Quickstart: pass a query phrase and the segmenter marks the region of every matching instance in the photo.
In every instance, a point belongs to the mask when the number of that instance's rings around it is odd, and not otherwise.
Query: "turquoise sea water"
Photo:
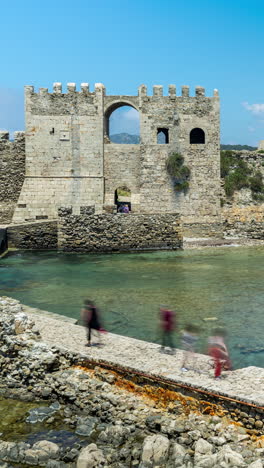
[[[183,251],[103,255],[75,254],[68,254],[53,252],[14,252],[0,260],[0,276],[1,284],[0,295],[7,295],[18,299],[25,304],[79,319],[80,309],[84,298],[93,299],[101,310],[105,328],[116,333],[150,341],[159,341],[158,310],[160,304],[165,304],[177,310],[179,329],[191,321],[200,327],[199,351],[205,351],[207,336],[215,326],[225,326],[228,332],[227,341],[235,368],[253,365],[264,367],[263,317],[264,305],[264,247],[236,248],[224,248]],[[175,344],[180,348],[180,336],[175,333]],[[203,319],[217,317],[215,321]]]

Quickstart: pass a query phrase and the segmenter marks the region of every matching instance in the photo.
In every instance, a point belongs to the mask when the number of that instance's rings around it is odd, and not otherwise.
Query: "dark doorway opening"
[[[120,186],[122,187],[118,187],[115,191],[115,195],[114,200],[117,207],[117,212],[121,212],[120,213],[124,212],[131,211],[131,193],[130,189],[125,186]],[[128,211],[127,209],[126,207],[128,207]]]
[[[205,135],[204,131],[200,128],[195,128],[191,130],[190,135],[190,144],[205,144]]]

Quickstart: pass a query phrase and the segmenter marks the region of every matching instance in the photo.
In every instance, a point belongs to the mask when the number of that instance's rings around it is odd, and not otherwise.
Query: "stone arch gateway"
[[[127,108],[135,110],[138,114],[138,120],[139,118],[139,109],[135,107],[135,105],[128,102],[117,101],[109,106],[105,111],[104,118],[104,133],[106,137],[110,139],[110,120],[112,116],[115,112],[116,111],[123,108]]]

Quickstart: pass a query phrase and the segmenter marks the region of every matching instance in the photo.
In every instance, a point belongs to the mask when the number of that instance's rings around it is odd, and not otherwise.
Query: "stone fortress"
[[[131,191],[131,204],[133,213],[148,212],[181,212],[187,218],[192,220],[194,216],[200,220],[212,220],[219,216],[219,100],[217,92],[213,98],[205,97],[203,88],[196,88],[196,97],[190,97],[188,87],[182,87],[182,96],[176,97],[176,86],[169,86],[169,96],[163,96],[163,87],[154,85],[153,96],[148,96],[146,86],[139,87],[138,96],[107,96],[103,84],[95,84],[95,92],[89,92],[88,84],[81,84],[81,92],[77,92],[75,84],[68,84],[68,92],[63,95],[61,83],[56,83],[51,94],[43,87],[37,94],[29,85],[25,89],[26,126],[26,176],[13,218],[13,222],[41,219],[56,219],[58,206],[72,206],[75,214],[80,213],[80,206],[95,206],[95,213],[102,213],[105,206],[114,205],[115,191],[120,185],[127,186]],[[140,145],[123,145],[111,143],[108,137],[109,119],[113,111],[124,105],[128,105],[138,110],[140,118]],[[191,169],[192,174],[190,192],[185,196],[176,196],[173,190],[165,168],[165,160],[172,151],[180,152]],[[157,134],[161,131],[165,132],[167,143],[161,145],[157,143]],[[191,132],[198,128],[203,137],[196,136],[191,140]]]
[[[9,141],[7,131],[0,134],[0,163],[2,167],[0,195],[0,223],[9,225],[10,234],[19,230],[14,227],[23,224],[22,233],[27,228],[32,233],[38,224],[42,238],[50,237],[50,228],[53,233],[56,224],[56,234],[51,243],[47,241],[47,247],[56,245],[63,248],[67,244],[70,249],[97,250],[103,241],[106,250],[116,249],[120,243],[124,248],[135,247],[177,248],[183,235],[191,237],[222,236],[222,226],[220,202],[221,192],[220,165],[220,116],[218,91],[211,97],[206,97],[204,87],[196,87],[194,96],[190,96],[189,86],[182,86],[181,95],[177,95],[175,85],[169,85],[168,95],[163,95],[163,86],[154,86],[152,96],[148,95],[146,85],[141,85],[136,96],[108,96],[103,84],[96,84],[92,93],[87,83],[81,83],[81,91],[76,91],[76,85],[72,83],[67,84],[67,92],[63,94],[61,83],[54,83],[53,92],[49,93],[48,88],[41,88],[37,94],[32,86],[25,86],[25,105],[26,133],[16,132],[14,142]],[[130,106],[138,111],[140,122],[140,144],[116,144],[111,142],[109,136],[109,120],[113,111],[122,106]],[[180,153],[184,158],[184,164],[191,168],[188,192],[176,192],[166,169],[167,157],[174,152]],[[118,187],[127,187],[131,194],[131,218],[117,213],[116,195]],[[163,134],[164,144],[159,144],[158,135]],[[104,238],[108,231],[108,245]],[[139,236],[139,243],[134,241]]]

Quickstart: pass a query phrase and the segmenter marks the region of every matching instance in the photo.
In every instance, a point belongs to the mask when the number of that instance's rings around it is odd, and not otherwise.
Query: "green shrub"
[[[264,150],[258,150],[257,153],[262,154],[264,154]]]
[[[252,192],[259,193],[263,191],[264,193],[264,189],[263,178],[262,173],[259,171],[257,171],[254,176],[250,177],[249,181],[250,183],[250,187],[252,191]]]
[[[221,151],[221,176],[225,181],[224,189],[225,187],[225,192],[228,197],[231,197],[236,190],[240,190],[241,188],[245,188],[250,186],[249,176],[252,172],[252,170],[245,161],[238,156],[234,155],[232,151],[226,150],[228,151]]]
[[[227,176],[230,170],[234,164],[234,159],[233,152],[230,150],[224,150],[226,151],[221,151],[221,161],[220,159],[221,165],[221,177],[223,178]]]
[[[175,191],[182,191],[186,192],[189,188],[189,184],[188,180],[190,176],[190,171],[189,167],[184,165],[184,157],[178,153],[173,153],[169,155],[169,156],[166,162],[166,168],[173,181]]]

